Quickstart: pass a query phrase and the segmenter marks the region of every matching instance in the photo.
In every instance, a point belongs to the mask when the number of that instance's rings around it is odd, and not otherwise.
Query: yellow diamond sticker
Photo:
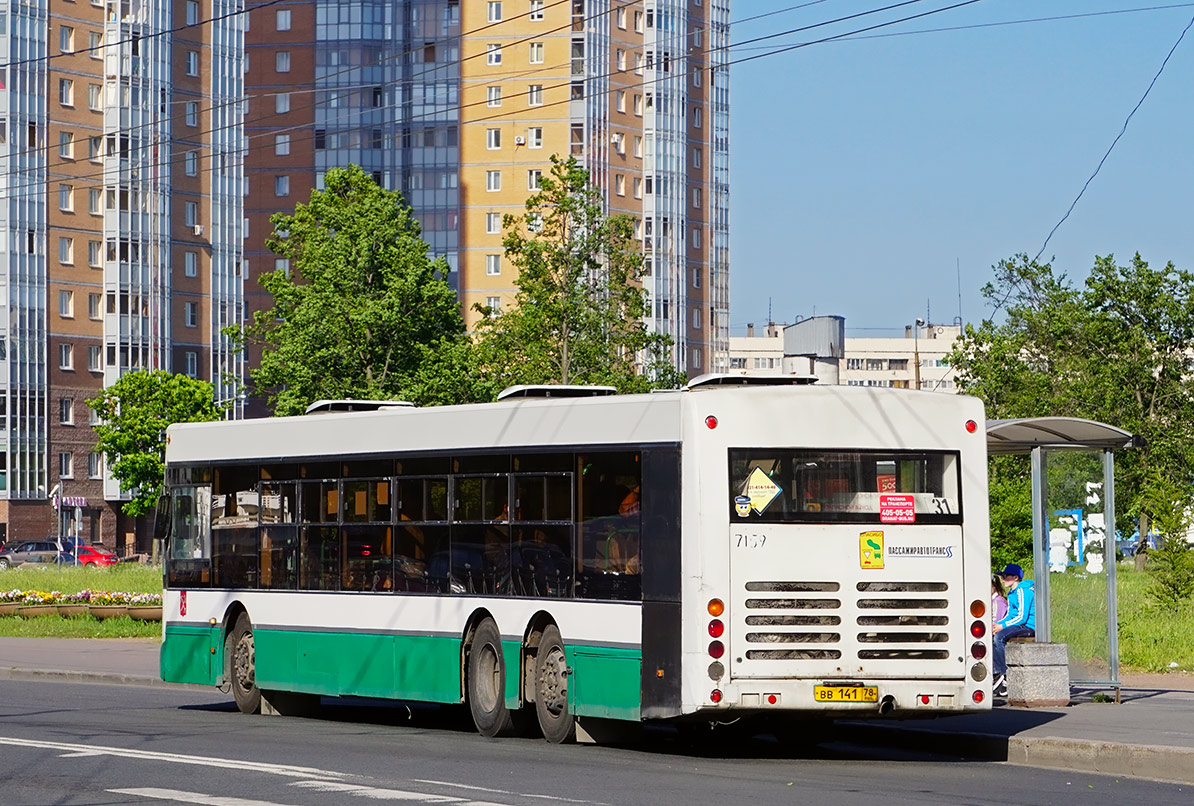
[[[748,477],[742,494],[749,499],[751,509],[761,515],[783,490],[757,465]]]
[[[860,534],[860,568],[865,569],[884,569],[884,531],[868,531]]]

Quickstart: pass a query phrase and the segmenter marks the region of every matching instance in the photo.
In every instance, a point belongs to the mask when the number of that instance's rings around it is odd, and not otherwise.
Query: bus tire
[[[514,733],[516,726],[515,717],[506,706],[504,698],[506,671],[500,633],[492,619],[486,618],[478,626],[471,641],[467,667],[467,700],[474,724],[480,734],[489,738]]]
[[[576,728],[575,719],[568,706],[568,680],[570,673],[560,632],[555,625],[548,625],[544,630],[539,644],[535,664],[535,708],[539,725],[545,739],[549,742],[558,744],[572,741],[575,737]]]
[[[229,662],[231,688],[238,709],[245,714],[259,713],[261,709],[261,693],[256,684],[255,675],[255,652],[252,625],[247,613],[242,612],[237,617],[232,629],[229,633],[225,649]]]

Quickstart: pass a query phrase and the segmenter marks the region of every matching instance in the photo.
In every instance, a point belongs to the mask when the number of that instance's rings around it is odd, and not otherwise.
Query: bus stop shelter
[[[1036,591],[1036,635],[1039,642],[1051,642],[1054,638],[1050,572],[1059,566],[1055,546],[1051,546],[1050,515],[1075,525],[1078,537],[1078,560],[1081,564],[1084,545],[1082,541],[1083,517],[1081,510],[1049,510],[1048,454],[1060,451],[1084,451],[1101,455],[1102,480],[1085,484],[1088,502],[1096,502],[1102,505],[1101,542],[1092,547],[1101,552],[1099,565],[1087,567],[1103,568],[1106,578],[1106,665],[1093,675],[1107,679],[1085,679],[1081,669],[1076,678],[1071,671],[1072,682],[1110,685],[1119,688],[1118,629],[1116,583],[1114,456],[1115,450],[1141,446],[1141,438],[1120,428],[1085,419],[1060,416],[987,421],[988,455],[1023,454],[1030,455],[1034,575]]]

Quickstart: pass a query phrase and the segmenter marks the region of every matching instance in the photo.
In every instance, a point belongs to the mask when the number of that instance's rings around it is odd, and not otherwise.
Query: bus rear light
[[[707,606],[708,613],[712,616],[717,617],[721,616],[724,612],[724,603],[719,599],[715,598],[710,600]]]
[[[718,689],[713,689],[710,694],[710,700],[714,703],[719,703],[722,699],[722,692]]]
[[[986,643],[981,642],[975,642],[971,647],[971,654],[974,659],[980,660],[986,657],[987,651]]]
[[[710,415],[705,418],[705,423],[708,429],[712,430],[716,428],[718,424],[718,419],[714,416]]]
[[[985,698],[984,692],[981,690],[975,690],[972,694],[972,701],[977,704],[979,704],[983,702]]]
[[[985,636],[986,632],[986,624],[982,621],[976,621],[971,624],[970,631],[974,638],[981,638]]]
[[[716,681],[722,678],[725,673],[725,667],[720,661],[714,661],[708,668],[708,672],[710,679]]]
[[[973,420],[967,420],[965,424],[965,428],[967,432],[972,434],[976,432],[977,428],[977,423]]]
[[[920,695],[920,700],[921,704],[926,705],[930,704],[931,696],[927,694]]]
[[[971,603],[970,610],[970,614],[975,618],[982,618],[986,612],[986,603],[981,600],[976,600]]]
[[[714,638],[720,638],[724,632],[724,623],[718,619],[713,619],[708,626],[709,635]]]
[[[975,663],[970,670],[970,674],[973,680],[977,682],[981,682],[986,679],[988,671],[986,665],[983,663]]]
[[[719,659],[724,655],[725,649],[724,644],[720,641],[713,641],[709,643],[708,654],[715,659]]]

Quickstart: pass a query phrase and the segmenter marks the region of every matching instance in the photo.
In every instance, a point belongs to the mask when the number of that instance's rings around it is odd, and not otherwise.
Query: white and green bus
[[[733,720],[744,717],[911,715],[989,708],[989,555],[983,404],[970,397],[887,389],[806,385],[728,385],[705,377],[678,392],[622,396],[572,388],[524,389],[495,403],[431,408],[400,406],[271,419],[171,426],[167,438],[167,539],[161,676],[166,681],[228,686],[245,713],[339,695],[468,705],[478,731],[491,737],[536,719],[547,740],[561,742],[596,720]]]

